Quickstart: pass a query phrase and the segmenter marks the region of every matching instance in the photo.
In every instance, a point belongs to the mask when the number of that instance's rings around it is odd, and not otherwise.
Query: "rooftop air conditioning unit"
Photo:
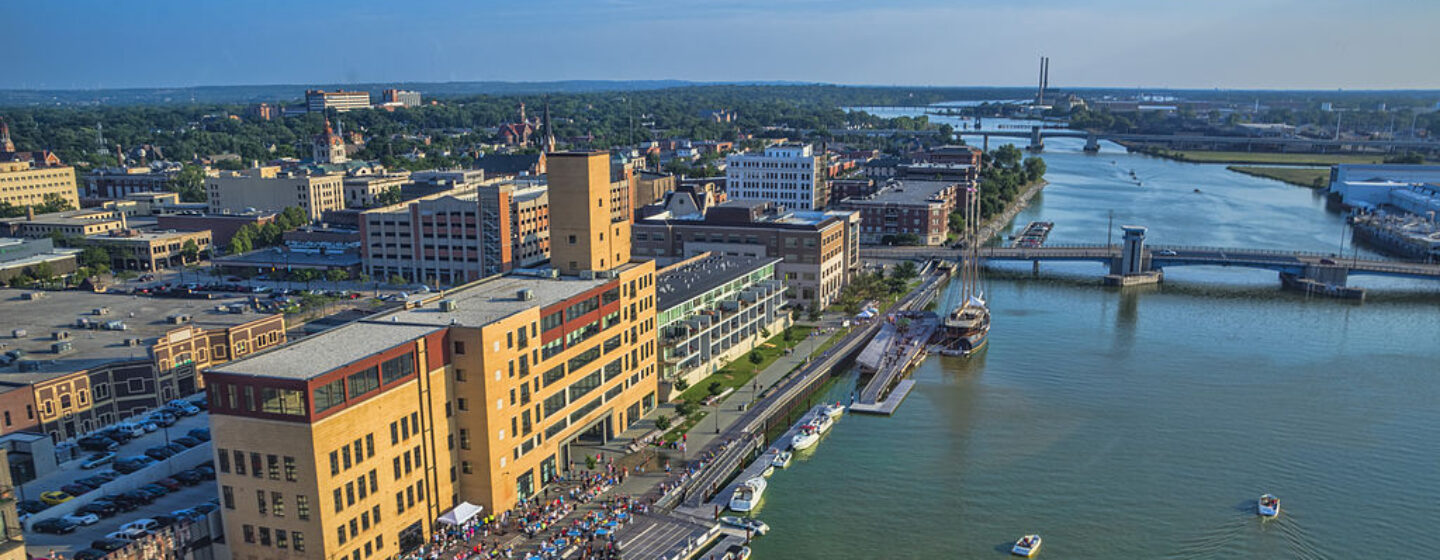
[[[526,288],[518,291],[517,295],[519,300],[524,301],[531,301],[535,299],[535,294],[533,289]]]
[[[451,299],[444,299],[439,302],[439,306],[441,311],[446,312],[451,312],[455,311],[458,307],[457,302]]]

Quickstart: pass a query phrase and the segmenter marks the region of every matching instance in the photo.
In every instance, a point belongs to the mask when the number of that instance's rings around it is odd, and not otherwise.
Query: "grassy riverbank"
[[[1330,170],[1322,168],[1249,166],[1232,165],[1227,167],[1228,170],[1248,175],[1278,180],[1290,184],[1303,187],[1320,189],[1328,187],[1329,183]]]
[[[1384,154],[1324,154],[1268,152],[1203,151],[1189,150],[1173,150],[1155,148],[1142,150],[1143,153],[1188,162],[1201,163],[1251,164],[1297,165],[1373,164],[1383,162]]]

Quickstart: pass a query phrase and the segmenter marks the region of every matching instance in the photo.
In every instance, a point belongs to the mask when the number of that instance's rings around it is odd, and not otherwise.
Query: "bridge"
[[[1088,152],[1098,152],[1100,139],[1139,145],[1163,145],[1172,147],[1176,144],[1195,146],[1216,147],[1221,145],[1248,150],[1256,145],[1283,149],[1288,147],[1307,151],[1324,150],[1338,151],[1342,149],[1371,148],[1386,150],[1410,150],[1429,151],[1440,150],[1440,142],[1421,140],[1335,140],[1300,138],[1279,138],[1236,136],[1096,133],[1096,131],[1048,128],[1036,125],[1030,127],[1030,131],[1008,131],[956,130],[958,136],[983,136],[983,149],[988,150],[989,137],[1030,138],[1029,151],[1044,151],[1044,138],[1053,137],[1086,138],[1084,150]]]
[[[1344,258],[1317,252],[1168,245],[1147,246],[1144,242],[1144,227],[1125,226],[1125,244],[1113,245],[1094,244],[1048,245],[1037,247],[988,247],[979,252],[984,261],[1030,261],[1038,268],[1040,262],[1098,262],[1108,266],[1107,284],[1124,285],[1160,282],[1165,268],[1184,266],[1242,267],[1277,271],[1284,287],[1337,297],[1363,299],[1363,289],[1346,286],[1348,278],[1355,275],[1371,275],[1440,281],[1440,264],[1370,259]],[[943,247],[866,247],[861,249],[861,257],[895,259],[959,259],[959,250]]]

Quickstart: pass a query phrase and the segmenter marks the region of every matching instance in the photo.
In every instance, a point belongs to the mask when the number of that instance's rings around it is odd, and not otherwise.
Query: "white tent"
[[[454,508],[438,518],[438,522],[450,525],[461,525],[468,521],[477,515],[483,510],[482,506],[472,504],[468,502],[462,502]]]

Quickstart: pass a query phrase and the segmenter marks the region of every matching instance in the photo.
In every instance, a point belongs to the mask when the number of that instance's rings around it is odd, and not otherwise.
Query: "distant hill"
[[[573,80],[545,82],[405,82],[344,84],[205,86],[174,88],[150,88],[71,90],[38,90],[0,89],[0,106],[119,105],[206,104],[302,102],[306,89],[345,90],[363,90],[371,92],[373,100],[378,101],[383,90],[392,88],[421,91],[423,98],[437,98],[483,94],[506,95],[546,93],[567,93],[652,90],[706,84],[699,82],[676,80],[638,80],[632,81]]]

